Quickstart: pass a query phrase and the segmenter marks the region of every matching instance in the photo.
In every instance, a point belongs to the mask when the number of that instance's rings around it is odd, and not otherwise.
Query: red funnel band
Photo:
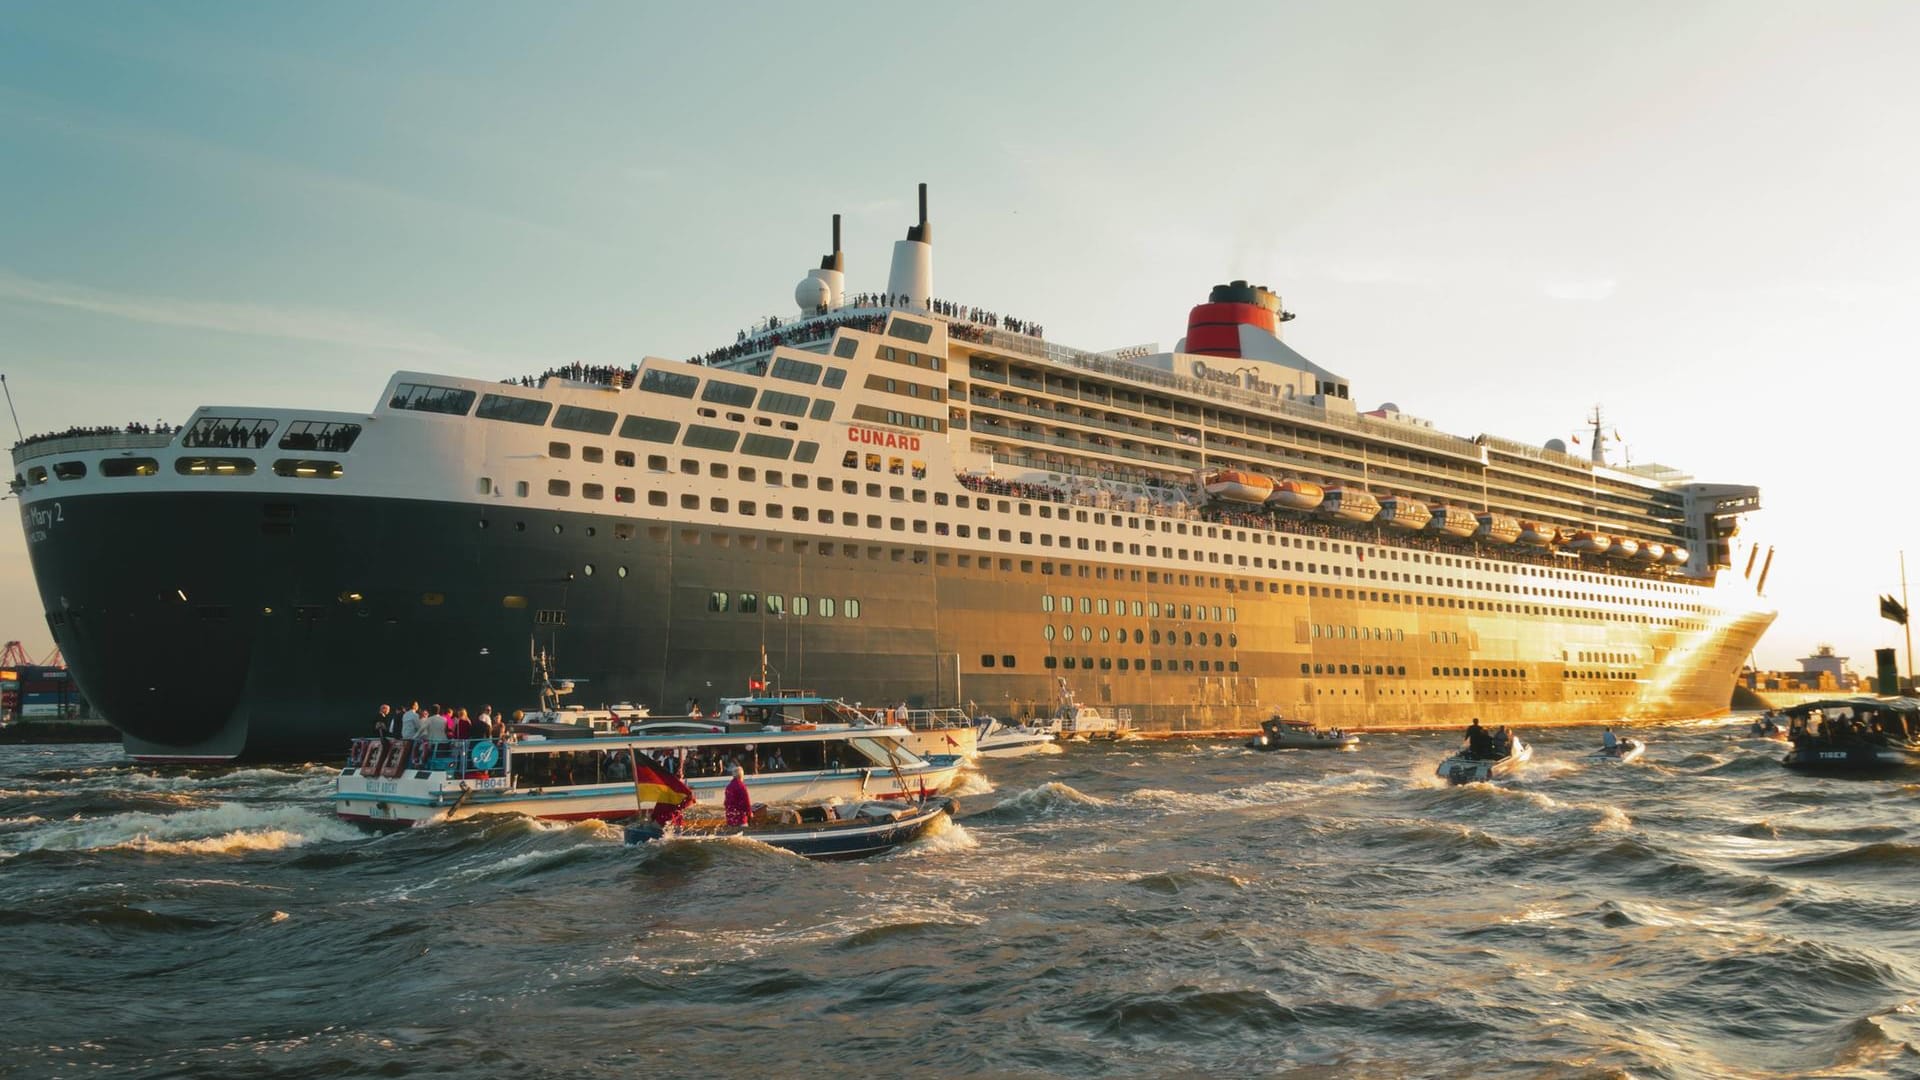
[[[1193,307],[1190,313],[1187,337],[1187,348],[1190,353],[1231,357],[1241,357],[1240,327],[1244,325],[1255,326],[1277,337],[1278,321],[1274,312],[1256,304],[1236,303],[1207,303]]]

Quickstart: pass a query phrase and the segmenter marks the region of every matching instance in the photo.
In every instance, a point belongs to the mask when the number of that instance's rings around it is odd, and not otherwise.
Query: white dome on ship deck
[[[1557,438],[1546,441],[1545,449],[1551,451],[1564,454],[1567,453],[1567,446],[1566,442]]]
[[[809,276],[796,285],[794,292],[795,303],[803,313],[812,314],[831,303],[831,289],[827,282],[813,276]]]

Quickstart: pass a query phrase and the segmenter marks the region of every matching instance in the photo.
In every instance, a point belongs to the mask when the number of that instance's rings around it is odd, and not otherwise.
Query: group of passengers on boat
[[[1908,743],[1920,740],[1920,733],[1905,714],[1894,710],[1862,709],[1849,716],[1826,716],[1818,712],[1790,716],[1786,737],[1799,749],[1836,748],[1856,745],[1893,742]]]
[[[99,425],[87,426],[75,425],[60,431],[42,433],[21,438],[13,444],[14,448],[25,447],[52,440],[69,438],[107,436],[122,434],[146,434],[169,435],[180,429],[177,425],[170,425],[163,421],[157,420],[150,424],[137,421],[130,422],[121,427],[110,425]]]
[[[1513,753],[1513,734],[1505,724],[1491,731],[1482,725],[1479,718],[1475,716],[1466,730],[1466,749],[1461,756],[1473,760],[1501,760]],[[1606,733],[1611,737],[1611,729]]]

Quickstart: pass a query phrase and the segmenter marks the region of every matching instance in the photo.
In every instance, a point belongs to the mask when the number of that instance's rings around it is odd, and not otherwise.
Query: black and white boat
[[[992,718],[984,718],[977,728],[977,756],[989,758],[1007,758],[1024,756],[1044,752],[1056,744],[1056,737],[1052,732],[1028,725],[1011,725]]]
[[[885,853],[922,836],[954,811],[953,799],[941,796],[902,806],[872,801],[842,806],[810,806],[787,811],[782,820],[738,826],[685,825],[666,829],[654,823],[628,825],[623,832],[628,846],[676,841],[715,841],[749,839],[817,860],[859,859]]]
[[[1254,750],[1271,751],[1290,749],[1324,749],[1343,750],[1357,748],[1360,736],[1337,729],[1320,729],[1305,721],[1275,715],[1262,723],[1261,733],[1250,739],[1246,745]]]
[[[1644,741],[1633,738],[1621,738],[1612,746],[1604,746],[1592,752],[1588,757],[1597,761],[1625,764],[1639,760],[1644,754],[1646,747]]]
[[[1790,748],[1780,762],[1785,768],[1807,773],[1838,775],[1883,775],[1920,767],[1920,699],[1909,697],[1862,697],[1812,701],[1785,710]]]
[[[1531,759],[1533,752],[1532,747],[1514,735],[1506,753],[1495,757],[1471,757],[1465,748],[1442,761],[1436,771],[1436,775],[1454,785],[1493,781],[1509,778]]]

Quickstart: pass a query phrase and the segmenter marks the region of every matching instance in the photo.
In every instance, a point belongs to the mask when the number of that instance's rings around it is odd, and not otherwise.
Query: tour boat
[[[954,814],[954,800],[942,795],[903,805],[869,802],[843,806],[812,806],[760,815],[749,825],[689,824],[667,827],[650,822],[630,824],[623,831],[627,846],[678,841],[720,841],[743,838],[772,846],[815,860],[851,860],[885,853],[926,834],[940,821]]]
[[[1810,701],[1784,710],[1788,720],[1787,737],[1791,747],[1780,762],[1785,768],[1804,773],[1830,775],[1874,775],[1902,773],[1920,767],[1920,700],[1912,697],[1859,697]]]
[[[1357,747],[1360,736],[1339,730],[1326,730],[1317,728],[1305,720],[1291,719],[1276,715],[1263,722],[1261,732],[1246,743],[1249,748],[1262,751],[1273,751],[1287,749],[1351,749]]]

